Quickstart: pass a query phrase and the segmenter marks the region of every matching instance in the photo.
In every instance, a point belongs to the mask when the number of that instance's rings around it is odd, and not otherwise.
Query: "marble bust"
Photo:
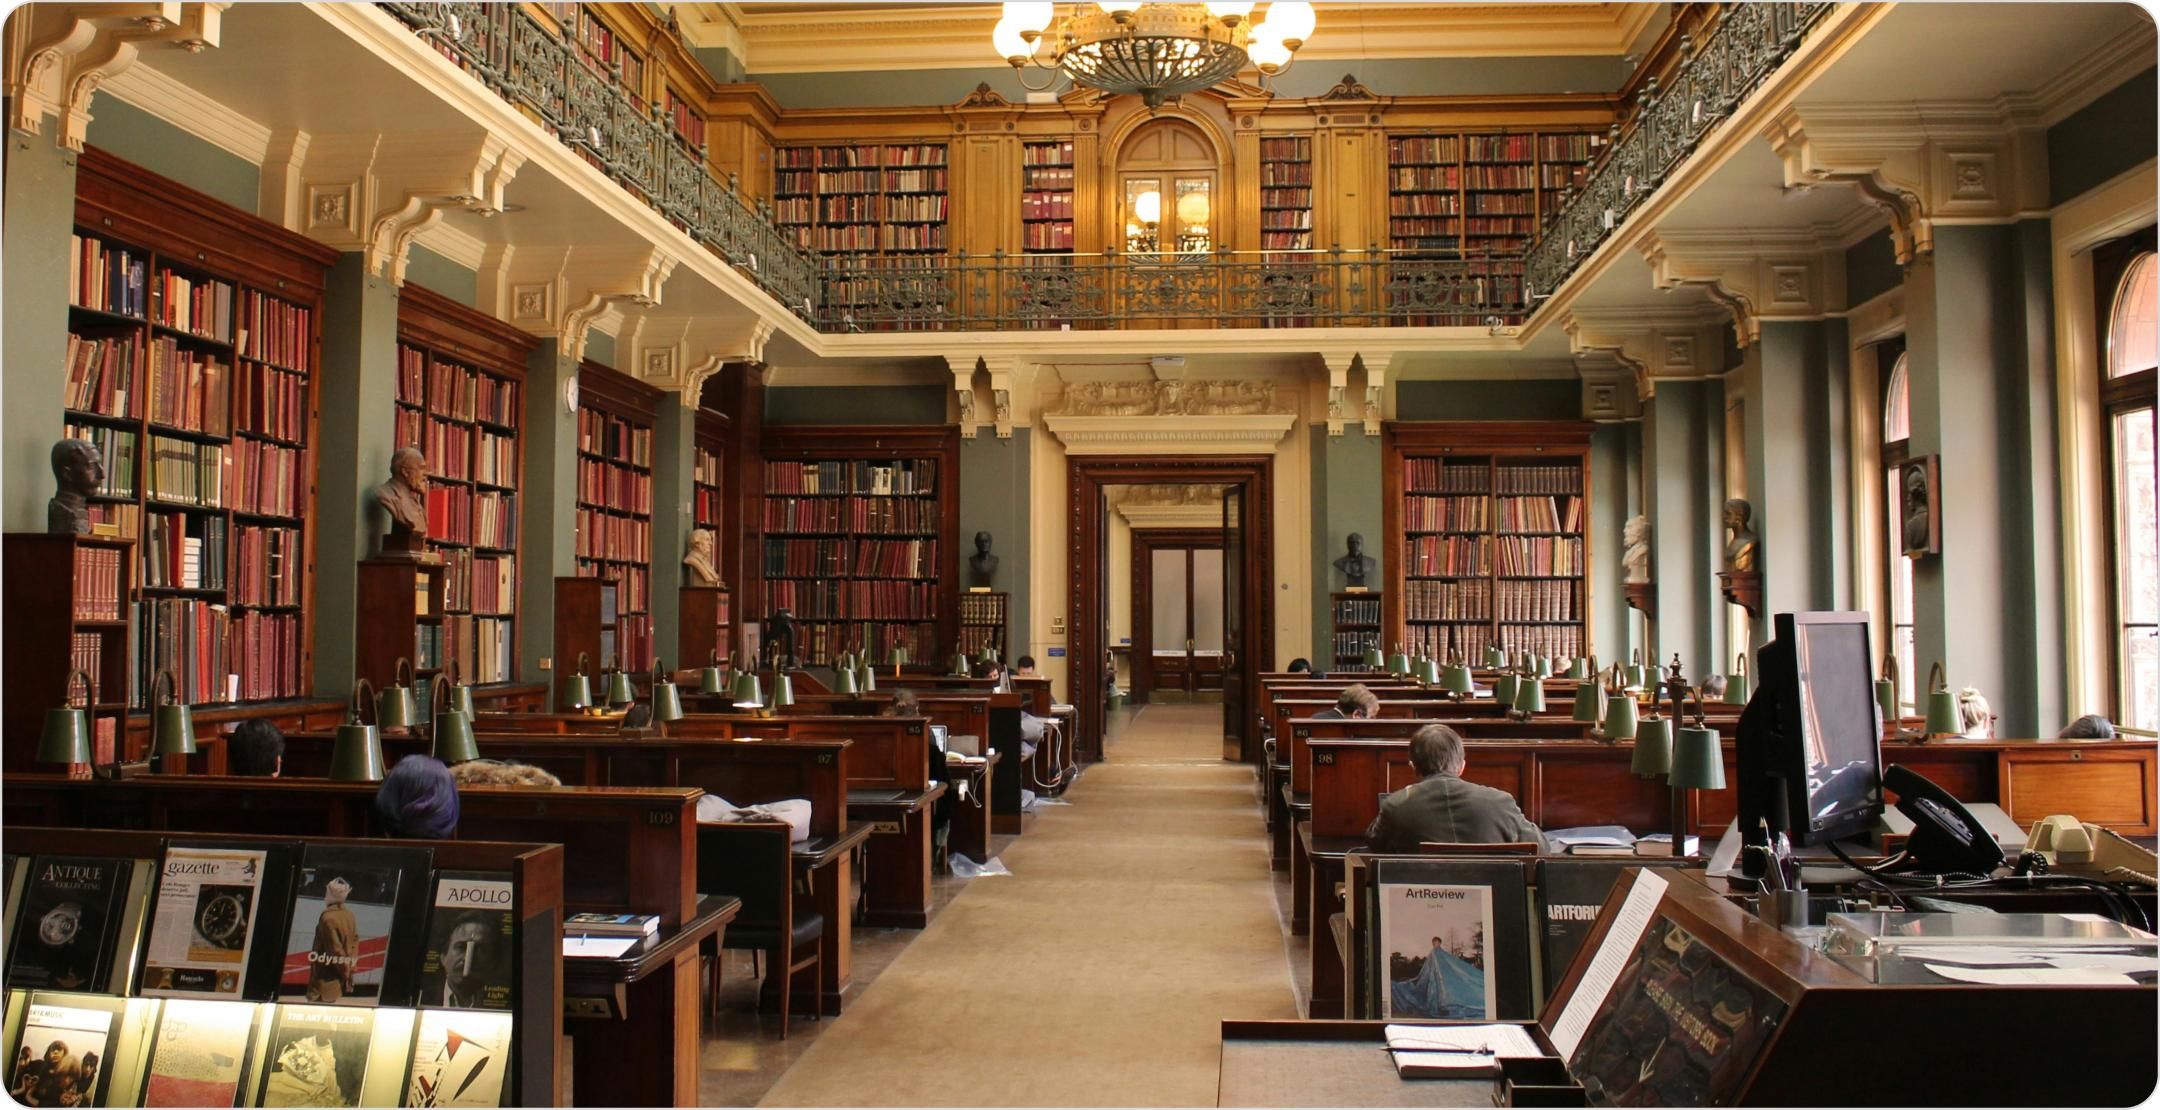
[[[1353,587],[1363,587],[1367,585],[1367,579],[1377,572],[1377,560],[1364,554],[1362,550],[1364,541],[1361,534],[1353,532],[1347,537],[1346,554],[1333,562],[1334,568],[1344,576],[1347,585]]]
[[[382,541],[382,554],[394,557],[401,554],[415,554],[421,551],[428,531],[426,499],[427,479],[427,462],[423,453],[416,447],[406,447],[398,450],[392,457],[390,478],[373,489],[373,500],[388,516],[388,530]]]
[[[721,578],[715,565],[714,546],[714,533],[709,529],[692,529],[689,537],[688,550],[683,560],[689,586],[712,587],[721,585]]]
[[[1760,537],[1751,528],[1752,508],[1746,499],[1734,498],[1727,501],[1724,508],[1724,525],[1730,534],[1725,552],[1726,571],[1744,573],[1755,571]]]
[[[1637,515],[1627,521],[1623,530],[1624,550],[1622,556],[1624,583],[1632,585],[1646,584],[1650,582],[1650,538],[1651,526],[1647,515]]]
[[[88,441],[64,437],[53,445],[50,456],[50,464],[57,486],[56,493],[48,502],[48,534],[88,534],[91,530],[87,498],[98,491],[105,479],[104,463],[98,448]]]
[[[978,531],[974,538],[976,553],[968,559],[971,579],[970,585],[976,587],[991,587],[1000,559],[991,553],[993,538],[989,531]]]

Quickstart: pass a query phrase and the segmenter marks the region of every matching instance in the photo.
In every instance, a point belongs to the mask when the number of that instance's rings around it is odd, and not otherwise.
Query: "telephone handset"
[[[1962,804],[1941,787],[1911,769],[1893,763],[1883,772],[1883,787],[1899,796],[1895,807],[1914,823],[1905,847],[1917,871],[1934,874],[1959,873],[1986,875],[2004,864],[2005,856],[1993,837]]]

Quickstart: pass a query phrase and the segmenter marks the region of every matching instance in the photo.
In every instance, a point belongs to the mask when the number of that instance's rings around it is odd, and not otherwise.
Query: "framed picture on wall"
[[[1907,461],[1899,467],[1899,502],[1900,540],[1903,554],[1910,558],[1940,553],[1939,497],[1937,456],[1929,455]]]

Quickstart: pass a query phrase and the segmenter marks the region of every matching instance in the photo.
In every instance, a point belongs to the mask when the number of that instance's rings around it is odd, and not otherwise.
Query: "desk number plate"
[[[894,821],[873,821],[871,825],[873,835],[890,834],[899,834],[902,830],[901,822]]]

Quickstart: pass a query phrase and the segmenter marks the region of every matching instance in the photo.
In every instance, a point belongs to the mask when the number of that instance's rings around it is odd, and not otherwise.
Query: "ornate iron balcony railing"
[[[1527,250],[1524,276],[1533,303],[1550,296],[1666,179],[1737,106],[1798,49],[1810,31],[1837,5],[1829,2],[1752,2],[1725,5],[1715,16],[1701,44],[1682,39],[1681,54],[1662,89],[1654,79],[1644,88],[1630,124],[1617,130],[1604,155]]]
[[[766,204],[745,202],[734,179],[715,176],[701,150],[681,140],[653,107],[640,104],[584,59],[569,31],[550,27],[519,3],[383,1],[379,5],[493,91],[521,109],[597,168],[745,274],[788,309],[826,331],[1061,329],[1086,330],[1201,324],[1259,327],[1485,325],[1517,324],[1578,267],[1755,88],[1786,60],[1834,4],[1826,1],[1726,4],[1699,46],[1685,40],[1665,88],[1651,81],[1631,119],[1523,256],[1461,259],[1379,251],[1221,252],[1198,255],[953,255],[922,258],[819,258],[774,225]]]

